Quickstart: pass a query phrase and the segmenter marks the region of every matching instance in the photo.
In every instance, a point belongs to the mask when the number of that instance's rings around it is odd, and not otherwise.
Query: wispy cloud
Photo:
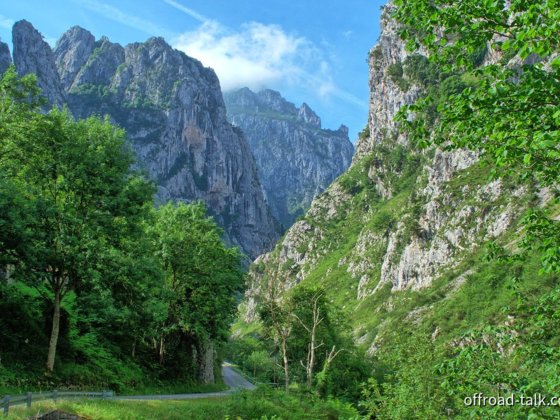
[[[14,20],[6,17],[2,15],[0,15],[0,27],[6,29],[11,30],[12,27],[15,22]]]
[[[227,91],[246,86],[254,90],[266,87],[275,88],[302,86],[302,89],[313,91],[316,96],[324,100],[334,97],[367,110],[367,102],[338,87],[332,78],[332,68],[324,52],[306,38],[288,33],[280,25],[268,25],[256,22],[245,23],[237,30],[233,30],[173,0],[163,1],[202,23],[197,30],[181,34],[173,41],[174,47],[199,60],[216,71],[223,90]]]
[[[150,35],[159,36],[163,36],[169,39],[174,37],[176,35],[164,28],[148,20],[126,13],[119,9],[111,5],[95,0],[73,0],[78,4],[107,18],[125,25]]]
[[[192,9],[185,6],[173,0],[163,0],[164,2],[173,7],[179,10],[202,23],[206,22],[211,20],[201,14]]]
[[[347,30],[342,33],[343,37],[347,40],[350,40],[352,37],[354,33],[353,30]]]
[[[175,39],[174,46],[189,55],[201,60],[204,64],[213,68],[219,76],[222,87],[226,91],[240,87],[247,86],[254,89],[258,89],[266,86],[270,87],[281,82],[296,83],[304,73],[302,65],[309,64],[318,53],[311,43],[303,38],[288,34],[279,25],[267,25],[255,22],[243,24],[239,31],[231,31],[217,22],[207,20],[195,31],[186,33]]]
[[[338,87],[332,77],[331,65],[326,61],[322,61],[319,65],[314,73],[306,71],[302,72],[303,79],[307,85],[313,89],[319,97],[327,100],[333,97],[361,108],[366,111],[369,109],[369,105],[366,101],[347,91]]]

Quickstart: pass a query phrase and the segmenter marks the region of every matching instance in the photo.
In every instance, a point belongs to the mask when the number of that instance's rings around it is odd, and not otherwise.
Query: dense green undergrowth
[[[229,418],[234,419],[352,419],[358,418],[358,412],[349,405],[335,400],[323,400],[311,395],[291,393],[287,395],[281,391],[276,391],[265,388],[261,388],[253,392],[241,392],[230,396],[182,401],[98,401],[94,400],[82,401],[61,401],[56,404],[49,402],[34,404],[31,409],[15,407],[10,410],[11,413],[6,420],[26,418],[31,415],[49,412],[56,409],[100,420],[110,420],[170,419],[205,419],[212,420]]]
[[[12,65],[0,80],[0,392],[64,389],[96,390],[103,389],[132,392],[161,387],[185,391],[196,389],[200,383],[211,386],[220,375],[220,347],[227,339],[243,277],[240,251],[223,243],[221,231],[201,203],[170,203],[154,206],[155,185],[136,168],[132,149],[123,130],[96,116],[77,120],[65,110],[40,111],[43,103],[34,75],[19,77]]]

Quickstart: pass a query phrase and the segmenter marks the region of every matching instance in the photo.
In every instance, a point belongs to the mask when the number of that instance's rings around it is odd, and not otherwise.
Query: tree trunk
[[[164,340],[163,333],[160,337],[159,352],[159,362],[160,366],[163,365],[164,361],[164,353],[165,355],[164,346]]]
[[[285,390],[287,394],[289,391],[289,371],[288,367],[287,346],[287,337],[283,337],[282,342],[282,350],[284,367],[285,381]]]
[[[200,343],[198,352],[199,358],[198,365],[199,363],[199,379],[201,383],[206,384],[215,384],[214,371],[214,343],[210,340],[205,340]]]
[[[131,355],[132,359],[135,359],[136,349],[136,339],[134,339],[132,347]]]
[[[311,339],[309,350],[309,354],[307,368],[307,387],[310,388],[312,387],[313,379],[313,373],[315,361],[316,340],[316,325],[314,324],[312,328]]]
[[[46,366],[47,371],[52,372],[54,369],[54,365],[55,361],[57,344],[59,335],[60,325],[60,316],[61,296],[61,292],[58,288],[55,292],[54,308],[52,324],[48,355],[47,359]]]

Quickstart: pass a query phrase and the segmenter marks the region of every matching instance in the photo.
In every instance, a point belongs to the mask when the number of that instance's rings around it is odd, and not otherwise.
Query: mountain
[[[0,74],[3,74],[10,64],[12,64],[12,61],[8,45],[7,44],[0,41]]]
[[[313,198],[324,190],[334,179],[349,167],[353,153],[353,147],[348,137],[348,129],[343,124],[337,131],[321,129],[321,120],[307,104],[303,103],[299,109],[292,103],[285,100],[278,91],[266,90],[255,93],[246,87],[237,91],[224,94],[229,122],[243,129],[255,157],[261,181],[269,204],[273,214],[285,227],[291,226],[309,207]]]
[[[36,73],[39,85],[50,104],[60,106],[66,104],[75,117],[81,118],[93,115],[109,115],[112,121],[125,129],[138,159],[139,164],[159,186],[157,198],[160,202],[202,200],[223,229],[230,243],[237,245],[252,259],[269,248],[278,237],[279,228],[264,199],[254,159],[243,133],[228,122],[219,82],[213,70],[206,68],[198,61],[172,48],[161,38],[151,38],[143,43],[134,43],[124,47],[104,37],[98,40],[84,28],[73,27],[59,39],[53,51],[29,22],[19,21],[13,27],[14,63],[19,74]]]
[[[497,178],[491,176],[491,166],[475,152],[464,150],[446,151],[436,147],[419,149],[394,119],[399,109],[429,92],[443,102],[458,87],[472,82],[472,77],[440,72],[422,55],[409,53],[399,34],[399,26],[390,16],[393,5],[384,8],[380,41],[369,53],[369,120],[357,144],[352,166],[325,191],[314,200],[305,216],[291,227],[273,251],[258,258],[251,268],[251,280],[242,309],[246,322],[256,320],[258,304],[272,296],[279,296],[301,284],[320,286],[325,289],[331,302],[342,308],[351,321],[354,339],[372,355],[399,339],[398,335],[406,326],[454,341],[471,328],[485,328],[490,318],[497,324],[512,322],[507,307],[513,308],[512,288],[521,288],[534,297],[551,285],[552,277],[539,274],[539,255],[530,255],[527,262],[508,265],[485,261],[486,245],[493,242],[511,249],[519,242],[520,220],[527,209],[548,207],[552,192],[520,179],[513,174]],[[496,58],[487,53],[481,60],[487,63]]]

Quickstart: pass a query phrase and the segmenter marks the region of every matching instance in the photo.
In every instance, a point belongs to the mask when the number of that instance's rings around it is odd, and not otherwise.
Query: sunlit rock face
[[[162,201],[185,201],[202,200],[223,229],[229,242],[239,246],[250,258],[254,258],[271,247],[279,235],[279,225],[272,216],[264,198],[255,163],[247,142],[241,131],[228,123],[219,82],[213,70],[205,67],[198,61],[172,48],[161,38],[152,38],[143,43],[134,43],[123,47],[104,38],[97,40],[85,29],[73,26],[58,41],[53,52],[40,35],[28,22],[18,22],[14,27],[14,61],[20,74],[35,73],[46,97],[52,105],[66,104],[74,116],[82,118],[93,114],[109,116],[112,121],[125,129],[138,159],[138,163],[158,185],[157,200]]]
[[[247,88],[224,94],[229,121],[240,127],[246,135],[255,158],[261,181],[269,204],[275,217],[288,229],[309,207],[313,198],[323,191],[334,179],[348,168],[353,154],[353,147],[348,137],[348,129],[342,125],[337,131],[321,129],[321,120],[309,106],[305,103],[299,108],[284,99],[279,92],[267,89],[256,94]]]

